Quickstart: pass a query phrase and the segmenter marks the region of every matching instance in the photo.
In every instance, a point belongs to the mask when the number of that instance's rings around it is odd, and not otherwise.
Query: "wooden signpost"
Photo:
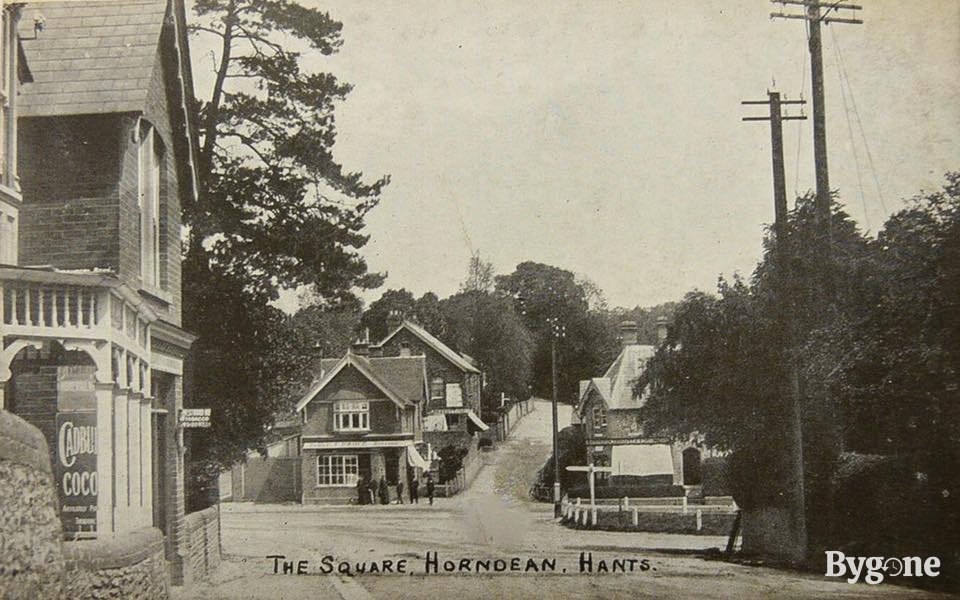
[[[582,472],[588,473],[588,480],[590,495],[591,522],[595,527],[597,520],[597,513],[595,493],[595,473],[600,472],[613,472],[612,467],[606,466],[596,466],[591,464],[584,466],[566,466],[567,471]]]

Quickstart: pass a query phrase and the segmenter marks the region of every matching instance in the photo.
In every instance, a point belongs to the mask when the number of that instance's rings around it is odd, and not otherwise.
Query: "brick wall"
[[[188,189],[187,185],[180,186],[180,178],[190,176],[186,172],[178,173],[176,155],[186,150],[181,140],[174,138],[174,129],[171,111],[180,110],[171,97],[177,84],[173,59],[168,44],[163,44],[157,55],[148,91],[144,116],[154,127],[162,140],[165,149],[160,198],[161,211],[159,220],[161,235],[160,258],[161,262],[160,275],[162,290],[170,302],[156,305],[165,318],[176,325],[180,325],[182,296],[181,291],[181,207],[183,202],[181,189]]]
[[[157,404],[168,411],[163,434],[165,438],[165,457],[165,473],[163,506],[166,534],[165,556],[171,565],[172,581],[173,585],[182,585],[185,574],[184,550],[187,539],[184,529],[185,502],[184,497],[184,457],[182,448],[179,444],[175,418],[183,404],[182,378],[171,375],[154,372],[154,379],[157,383]]]
[[[249,458],[244,464],[234,466],[232,470],[233,488],[236,492],[232,494],[234,502],[249,501],[266,503],[273,502],[300,502],[302,493],[301,484],[301,457],[279,458],[270,457],[264,458]],[[315,458],[310,469],[312,473],[315,466]]]
[[[119,232],[118,179],[121,165],[120,144],[122,134],[121,119],[118,115],[82,116],[20,119],[19,166],[23,196],[23,205],[20,212],[19,247],[20,263],[26,265],[50,264],[61,269],[90,269],[97,268],[117,270],[119,266]]]
[[[184,579],[185,584],[207,579],[219,565],[221,561],[219,519],[219,507],[213,506],[206,509],[186,515],[184,519],[185,558]]]

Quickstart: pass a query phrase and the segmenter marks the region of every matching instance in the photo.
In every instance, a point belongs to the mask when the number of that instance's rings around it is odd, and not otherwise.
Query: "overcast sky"
[[[363,251],[372,270],[390,273],[385,286],[447,295],[457,290],[472,250],[480,253],[505,274],[525,259],[544,262],[588,276],[603,289],[611,305],[646,306],[679,298],[690,289],[714,290],[718,274],[749,273],[758,259],[763,225],[773,218],[768,124],[741,122],[741,115],[763,113],[764,107],[741,107],[741,99],[762,99],[775,77],[777,89],[789,97],[809,96],[809,62],[803,21],[769,20],[771,10],[787,10],[763,0],[549,1],[306,1],[343,22],[344,47],[336,56],[309,58],[309,66],[329,71],[356,87],[337,113],[339,137],[334,155],[349,169],[393,176],[381,202],[368,219],[371,241]],[[862,227],[874,231],[908,196],[941,186],[943,172],[960,169],[960,3],[955,0],[862,0],[864,25],[832,25],[823,29],[831,183]],[[811,121],[785,123],[786,177],[789,195],[813,188]],[[198,96],[206,97],[213,45],[192,39]],[[838,49],[849,81],[845,110]]]

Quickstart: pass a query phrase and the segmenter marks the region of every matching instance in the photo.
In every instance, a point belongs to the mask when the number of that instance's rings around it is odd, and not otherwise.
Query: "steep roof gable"
[[[34,81],[22,87],[20,101],[20,117],[142,111],[144,105],[167,8],[167,0],[105,0],[94,2],[47,2],[29,6],[20,24],[20,35]],[[34,19],[28,18],[34,13],[43,16],[45,23],[42,31],[34,32]]]
[[[18,107],[19,117],[35,117],[114,113],[140,113],[144,111],[159,49],[163,43],[169,44],[176,62],[175,80],[167,82],[176,97],[176,106],[171,106],[171,116],[186,138],[184,164],[189,173],[191,191],[195,198],[200,191],[196,170],[197,138],[191,108],[193,101],[193,85],[186,31],[184,0],[113,0],[75,1],[33,3],[25,8],[19,31],[22,47],[33,80],[21,86]],[[35,33],[33,15],[44,18],[44,30]]]
[[[412,406],[425,399],[426,381],[425,360],[421,357],[369,358],[349,353],[337,361],[326,359],[321,361],[323,372],[319,381],[315,383],[297,404],[296,410],[300,411],[311,401],[347,367],[353,367],[397,405],[401,407]]]
[[[400,327],[389,333],[376,347],[382,347],[402,330],[406,330],[413,334],[455,366],[462,371],[479,374],[480,372],[467,358],[458,353],[442,342],[420,326],[408,320],[404,320]]]

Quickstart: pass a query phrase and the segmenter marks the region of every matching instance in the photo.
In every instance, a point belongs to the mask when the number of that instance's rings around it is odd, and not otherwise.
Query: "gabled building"
[[[640,412],[646,396],[634,393],[634,384],[643,371],[647,362],[655,354],[656,346],[638,344],[637,323],[626,321],[621,324],[622,351],[601,377],[581,381],[577,415],[581,423],[590,463],[612,467],[611,477],[627,476],[668,478],[676,485],[699,485],[700,452],[695,448],[684,448],[677,444],[645,434],[640,424]],[[666,334],[666,324],[662,321],[658,326],[658,337],[662,340]]]
[[[153,527],[163,531],[174,584],[183,579],[183,437],[177,425],[183,402],[183,361],[195,337],[181,328],[180,208],[198,194],[195,130],[190,109],[194,105],[183,0],[106,0],[94,2],[43,2],[24,7],[19,29],[20,51],[10,42],[15,29],[11,4],[3,4],[4,55],[3,173],[0,179],[0,326],[0,408],[14,412],[43,431],[51,452],[64,530],[69,538],[108,540]],[[18,97],[10,87],[17,72],[23,81]]]
[[[480,418],[483,374],[472,359],[452,349],[415,322],[403,319],[398,313],[392,313],[388,319],[388,333],[383,340],[369,348],[371,356],[420,356],[424,358],[429,386],[429,395],[425,410],[425,429],[432,431],[459,431],[469,433],[485,431],[489,428]]]
[[[427,401],[426,359],[420,356],[373,357],[350,351],[341,359],[321,359],[318,379],[296,406],[302,420],[301,441],[302,503],[348,503],[357,501],[357,480],[368,481],[386,479],[391,488],[401,481],[408,490],[413,478],[420,479],[422,472],[430,468],[424,457],[426,449],[422,442],[422,409]]]

